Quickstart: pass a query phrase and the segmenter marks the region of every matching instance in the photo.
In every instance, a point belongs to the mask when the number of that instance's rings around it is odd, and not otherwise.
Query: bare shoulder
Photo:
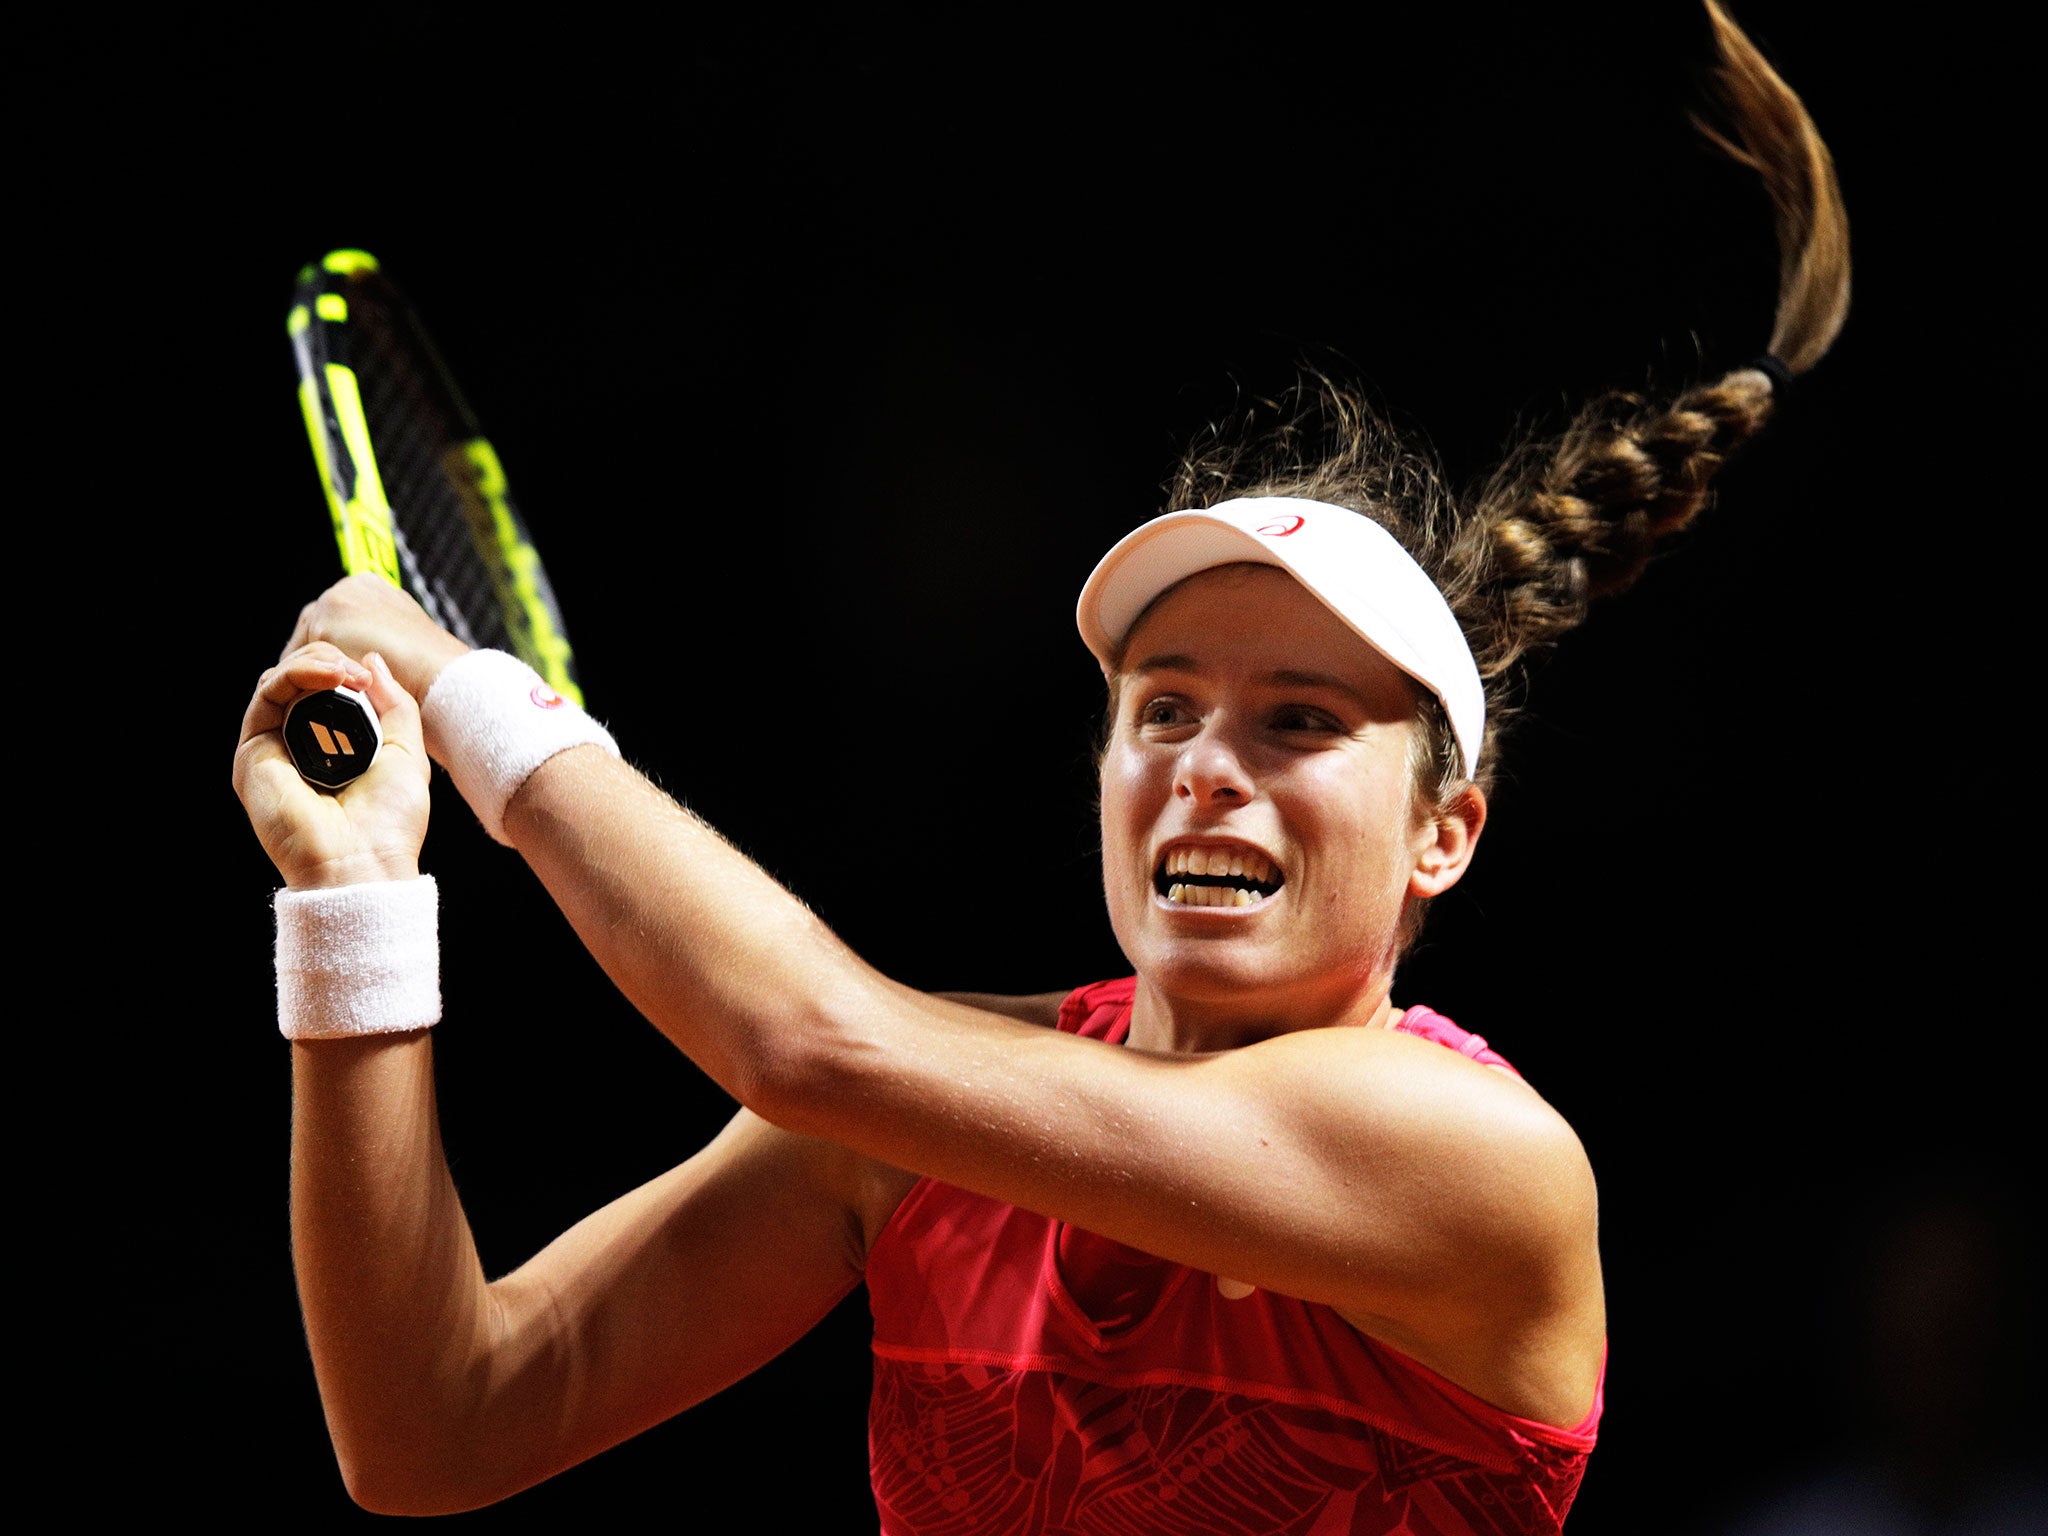
[[[932,994],[942,999],[1038,1026],[1050,1028],[1056,1025],[1060,1008],[1069,994],[1066,990],[1045,993],[1017,995],[970,992],[944,992]]]
[[[1596,1392],[1606,1333],[1595,1180],[1583,1143],[1563,1115],[1513,1072],[1476,1063],[1424,1040],[1398,1034],[1346,1039],[1333,1032],[1303,1048],[1318,1049],[1320,1069],[1342,1081],[1346,1056],[1380,1056],[1393,1069],[1387,1101],[1398,1108],[1391,1122],[1397,1142],[1418,1156],[1413,1202],[1429,1213],[1425,1234],[1447,1261],[1436,1278],[1381,1307],[1337,1309],[1355,1328],[1395,1347],[1495,1406],[1540,1422],[1567,1427],[1582,1420]]]

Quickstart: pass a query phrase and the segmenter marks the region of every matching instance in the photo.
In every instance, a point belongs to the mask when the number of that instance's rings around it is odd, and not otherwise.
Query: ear
[[[1418,828],[1414,844],[1415,864],[1408,881],[1408,894],[1418,898],[1434,898],[1454,886],[1468,868],[1487,817],[1487,803],[1482,791],[1468,783],[1444,808]]]

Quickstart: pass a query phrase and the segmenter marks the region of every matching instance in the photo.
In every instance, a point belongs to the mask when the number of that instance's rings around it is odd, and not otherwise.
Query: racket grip
[[[375,709],[365,695],[353,689],[341,688],[305,694],[288,708],[282,732],[285,745],[302,777],[319,788],[339,790],[368,771],[381,745],[381,729]]]

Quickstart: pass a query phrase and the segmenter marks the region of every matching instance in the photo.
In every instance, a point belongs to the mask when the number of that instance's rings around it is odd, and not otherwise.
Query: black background
[[[60,1069],[91,1111],[52,1175],[82,1323],[59,1335],[92,1502],[360,1520],[335,1474],[295,1313],[285,1215],[288,1054],[271,1029],[269,869],[227,787],[239,710],[335,557],[295,405],[283,313],[297,266],[337,244],[368,247],[413,294],[497,443],[565,606],[592,705],[639,763],[783,879],[882,970],[927,987],[1041,991],[1119,972],[1100,898],[1089,769],[1100,680],[1072,630],[1072,598],[1100,552],[1149,514],[1179,444],[1235,401],[1284,389],[1301,359],[1360,381],[1469,478],[1510,438],[1604,386],[1673,386],[1761,350],[1775,285],[1764,198],[1692,135],[1707,29],[1684,4],[1320,13],[1190,7],[1145,24],[1023,11],[667,23],[591,15],[531,21],[376,7],[250,22],[169,15],[109,37],[53,30],[33,53],[37,135],[25,145],[62,345],[54,394],[55,528],[69,568],[121,574],[77,626],[110,744],[81,777],[86,950],[66,970],[96,1000]],[[1546,667],[1474,873],[1442,909],[1397,989],[1487,1034],[1579,1128],[1601,1179],[1612,1342],[1607,1417],[1574,1535],[1706,1527],[1844,1438],[1855,1257],[1903,1180],[1990,1179],[2029,1143],[2031,1011],[2015,1006],[2033,899],[2018,634],[2034,608],[2016,275],[1978,180],[2000,174],[1996,38],[1881,34],[1867,9],[1755,3],[1741,13],[1814,111],[1840,162],[1856,238],[1857,304],[1840,346],[1736,468],[1704,524]],[[439,784],[426,862],[443,887],[446,1021],[437,1034],[447,1140],[487,1265],[502,1273],[580,1215],[701,1146],[731,1107],[614,995],[525,870]],[[651,1504],[683,1522],[727,1493],[783,1529],[866,1529],[864,1312],[858,1294],[815,1335],[724,1398],[472,1521],[607,1519]],[[137,775],[136,699],[169,716],[178,761]]]

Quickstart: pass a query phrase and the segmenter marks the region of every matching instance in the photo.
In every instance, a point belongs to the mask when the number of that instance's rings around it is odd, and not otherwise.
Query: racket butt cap
[[[376,711],[364,694],[354,689],[342,688],[303,695],[288,708],[282,732],[286,747],[302,777],[319,788],[338,791],[368,771],[381,745],[381,730]]]

